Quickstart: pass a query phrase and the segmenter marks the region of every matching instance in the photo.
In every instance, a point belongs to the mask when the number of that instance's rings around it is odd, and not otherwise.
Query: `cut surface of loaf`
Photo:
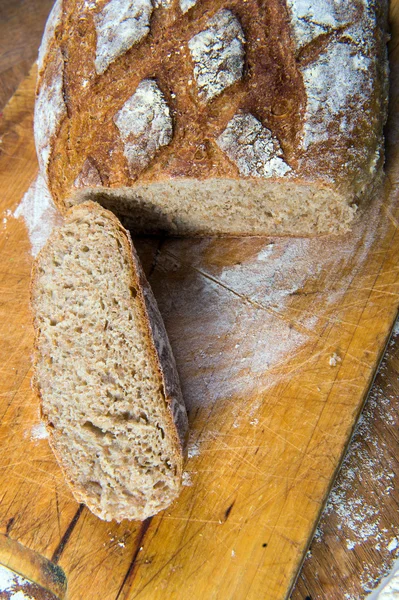
[[[32,276],[32,304],[36,337],[34,385],[41,399],[41,411],[50,435],[50,443],[76,498],[87,505],[93,513],[105,520],[144,519],[167,507],[178,495],[181,483],[184,439],[187,427],[187,419],[173,357],[160,315],[127,233],[113,215],[96,204],[89,202],[73,208],[66,215],[65,223],[54,232],[36,260]]]
[[[354,0],[350,2],[331,0],[214,0],[164,0],[102,0],[93,4],[80,0],[57,0],[41,46],[35,120],[35,138],[40,163],[54,198],[61,210],[92,197],[112,209],[138,230],[150,233],[161,230],[181,234],[271,234],[308,235],[346,232],[380,180],[384,161],[383,128],[387,116],[388,70],[386,42],[388,0]]]

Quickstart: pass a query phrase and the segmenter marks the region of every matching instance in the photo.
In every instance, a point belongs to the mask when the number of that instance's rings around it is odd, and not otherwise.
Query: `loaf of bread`
[[[181,484],[184,440],[187,428],[187,417],[180,389],[175,363],[161,317],[128,234],[113,215],[95,203],[87,202],[68,210],[63,227],[56,229],[36,259],[32,275],[32,304],[36,337],[34,386],[40,396],[42,417],[49,432],[50,443],[77,500],[86,504],[94,514],[105,520],[144,519],[167,507],[178,495]]]
[[[35,138],[40,164],[57,205],[63,212],[71,205],[93,197],[125,219],[128,226],[149,233],[161,230],[182,234],[284,234],[307,235],[348,231],[359,208],[368,200],[383,168],[383,129],[387,112],[387,0],[152,0],[57,0],[47,26],[40,51],[35,120]]]

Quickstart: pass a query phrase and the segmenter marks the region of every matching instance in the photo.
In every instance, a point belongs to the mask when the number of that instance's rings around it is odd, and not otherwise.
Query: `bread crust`
[[[140,302],[148,338],[152,350],[148,358],[154,369],[158,374],[163,397],[167,407],[165,427],[172,441],[171,453],[178,469],[176,479],[181,481],[183,468],[184,450],[188,427],[187,415],[180,387],[176,366],[165,328],[154,297],[145,276],[130,236],[129,232],[125,230],[117,218],[110,212],[93,202],[87,202],[70,209],[66,215],[66,224],[76,219],[80,213],[86,216],[88,212],[93,218],[102,217],[112,223],[116,233],[130,264],[131,285],[137,292],[136,300]],[[78,501],[86,504],[91,511],[101,518],[109,519],[90,498],[75,486],[71,475],[66,467],[63,457],[57,449],[56,434],[43,410],[41,389],[37,376],[37,366],[40,359],[40,350],[39,345],[40,329],[35,320],[35,287],[38,281],[38,270],[41,256],[45,254],[57,238],[58,234],[55,229],[33,263],[30,289],[31,305],[35,335],[34,340],[34,351],[32,387],[40,402],[41,417],[49,434],[49,442],[66,479],[72,490],[73,494]],[[136,517],[142,520],[153,515],[145,511]],[[171,503],[169,501],[159,506],[158,511],[162,510]],[[122,515],[112,517],[119,521],[126,517]]]
[[[268,182],[297,181],[315,184],[315,195],[319,187],[341,193],[343,205],[361,205],[368,201],[371,182],[381,173],[384,160],[383,131],[387,110],[387,0],[354,0],[349,5],[336,9],[332,0],[310,0],[308,10],[324,10],[314,31],[301,31],[302,24],[312,21],[309,15],[299,13],[300,0],[229,0],[199,0],[183,13],[184,4],[176,0],[152,9],[147,33],[111,61],[104,72],[96,72],[96,52],[101,41],[97,23],[104,10],[117,0],[103,0],[91,8],[81,0],[59,0],[62,4],[62,17],[49,43],[38,81],[38,95],[54,76],[60,51],[63,57],[63,95],[65,110],[59,120],[57,132],[51,139],[51,152],[47,168],[50,190],[61,212],[80,199],[76,183],[88,159],[97,171],[96,184],[88,187],[93,191],[116,190],[173,181],[225,179],[258,182],[265,167]],[[144,118],[142,131],[131,135],[129,143],[118,129],[118,116],[141,84],[147,81],[155,82],[172,120],[173,134],[169,140],[169,123],[156,127]],[[220,142],[233,121],[243,115],[257,120],[265,132],[270,132],[274,149],[264,143],[265,165],[259,155],[237,158],[233,141],[227,147]],[[228,66],[229,56],[236,67],[219,67],[218,78],[228,82],[215,96],[203,92],[202,82],[212,87],[215,65],[222,52]],[[349,92],[338,112],[329,114],[323,108],[338,101],[345,83],[340,78],[340,72],[349,62],[352,67],[348,72]],[[151,147],[147,162],[129,161],[132,145],[138,149],[145,147]],[[204,233],[254,234],[244,224],[236,231],[224,231],[223,220]],[[197,36],[205,33],[216,51],[211,58],[205,53]],[[267,167],[277,157],[285,163],[280,175]],[[166,209],[172,191],[168,191],[154,203]],[[214,26],[226,12],[230,13],[225,29]],[[295,225],[288,225],[277,233],[296,234]],[[135,119],[144,112],[134,100]],[[178,225],[177,232],[191,235],[193,231]],[[254,136],[253,130],[246,130],[243,137]],[[307,233],[321,233],[314,226]],[[270,229],[256,233],[274,233]]]

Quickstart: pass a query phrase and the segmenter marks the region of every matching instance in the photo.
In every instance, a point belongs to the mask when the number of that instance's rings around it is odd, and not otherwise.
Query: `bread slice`
[[[50,435],[50,443],[77,500],[85,503],[94,514],[105,520],[144,519],[167,507],[178,495],[181,484],[184,440],[187,427],[187,417],[181,393],[174,359],[158,308],[144,275],[129,235],[114,215],[93,202],[88,202],[68,210],[64,225],[54,232],[36,259],[33,270],[31,298],[36,338],[34,386],[40,396],[42,416]]]

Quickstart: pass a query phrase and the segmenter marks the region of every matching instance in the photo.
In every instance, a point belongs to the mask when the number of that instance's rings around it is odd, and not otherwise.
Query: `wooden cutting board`
[[[31,248],[25,223],[10,216],[38,173],[32,135],[34,72],[26,79],[4,112],[0,132],[0,362],[0,561],[35,579],[34,569],[28,568],[29,552],[16,551],[13,540],[51,560],[66,572],[70,600],[185,599],[279,600],[288,597],[386,343],[399,306],[398,232],[399,132],[397,48],[393,52],[391,119],[388,130],[388,158],[386,187],[351,235],[330,239],[139,239],[136,243],[162,312],[176,357],[190,418],[190,436],[183,493],[171,509],[143,523],[110,524],[101,522],[73,500],[47,444],[40,436],[38,404],[30,389],[32,332],[28,307]],[[397,2],[391,4],[394,28],[399,19]]]

